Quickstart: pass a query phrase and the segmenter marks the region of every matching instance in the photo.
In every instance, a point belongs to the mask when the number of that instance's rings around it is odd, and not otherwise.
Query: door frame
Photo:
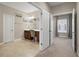
[[[42,10],[39,6],[32,2],[27,2],[37,8],[40,12],[40,16],[39,14],[40,20],[40,27],[39,25],[40,29],[39,28],[40,32],[42,30],[41,26],[42,14]],[[42,51],[41,46],[42,45],[41,40],[41,35],[39,31],[39,47],[40,51]]]
[[[53,18],[52,21],[56,15],[57,16],[69,14],[73,14],[73,8],[72,11],[65,12],[53,14],[52,15]],[[53,34],[52,32],[51,36]],[[52,25],[53,25],[53,24],[52,23]],[[75,38],[75,40],[76,40],[76,39]],[[50,41],[51,41],[51,40],[50,39]],[[73,50],[73,47],[72,48]],[[76,48],[77,48],[77,47],[76,46]]]
[[[73,49],[74,52],[77,52],[77,39],[76,35],[77,37],[76,28],[76,12],[75,8],[73,8],[72,15],[72,26],[73,24],[72,29],[72,35],[74,35],[73,39],[74,38],[73,40],[72,38],[72,42],[75,44],[71,46],[75,47]]]
[[[53,21],[55,16],[65,15],[68,14],[72,14],[74,12],[70,11],[67,11],[69,12],[64,12],[52,14],[52,17],[51,22],[52,20],[51,25],[55,26],[54,25],[53,22],[55,21]],[[51,26],[51,35],[53,35],[54,31],[54,29],[53,31]],[[55,41],[54,40],[54,37],[53,38],[52,36],[50,41]],[[50,43],[52,46],[53,43],[54,42]],[[52,40],[52,39],[53,39],[53,40]]]
[[[41,26],[42,14],[43,10],[45,10],[46,11],[44,8],[42,8],[38,5],[32,2],[27,2],[30,4],[34,6],[39,9],[41,14],[40,15],[40,33],[42,30]],[[43,49],[41,49],[42,41],[41,43],[42,38],[41,40],[41,33],[39,36],[39,48],[42,52]],[[50,47],[50,42],[51,40],[50,39],[52,38],[49,38],[49,45]],[[49,20],[50,18],[50,12],[49,14]],[[47,11],[47,12],[48,12],[49,11]],[[50,33],[50,30],[49,31]],[[48,47],[47,46],[47,48],[48,48]]]

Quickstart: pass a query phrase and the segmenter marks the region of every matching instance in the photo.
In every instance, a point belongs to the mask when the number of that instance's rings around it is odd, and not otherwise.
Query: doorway
[[[64,38],[70,39],[72,43],[71,43],[72,44],[71,46],[72,46],[72,49],[74,52],[76,52],[76,49],[77,49],[76,44],[77,42],[76,42],[76,32],[75,32],[76,30],[75,30],[76,28],[75,27],[76,27],[76,24],[75,24],[75,9],[72,10],[72,12],[70,11],[70,12],[60,13],[60,14],[55,14],[53,15],[53,22],[52,25],[53,25],[53,28],[54,28],[52,32],[53,32],[53,42],[54,42],[54,40],[56,37],[59,37],[62,38],[63,36]],[[62,21],[64,18],[66,21]],[[60,25],[57,24],[58,21]],[[64,33],[61,33],[61,32],[64,32]],[[63,24],[64,22],[65,24]],[[64,31],[65,29],[66,31]],[[62,29],[60,30],[60,29]],[[61,31],[61,30],[63,30]],[[68,18],[69,18],[69,19]],[[67,19],[67,20],[66,19]],[[59,20],[59,21],[58,20]],[[66,23],[65,22],[66,22]],[[62,24],[63,24],[63,25]],[[62,26],[61,26],[62,25]],[[63,27],[64,26],[64,27]],[[52,28],[52,27],[51,27]],[[62,28],[63,27],[63,28]],[[59,29],[59,30],[58,29]],[[52,34],[51,35],[52,35]]]
[[[56,37],[64,37],[72,39],[72,14],[68,14],[66,15],[56,16]]]
[[[3,29],[4,29],[3,33],[4,37],[3,42],[7,44],[2,44],[6,46],[6,48],[4,47],[3,46],[2,50],[0,50],[0,54],[1,56],[6,56],[4,55],[9,56],[21,56],[19,55],[23,56],[25,55],[28,56],[35,56],[40,50],[40,27],[41,27],[40,23],[41,23],[40,21],[41,17],[41,13],[39,9],[40,8],[37,8],[31,4],[29,3],[24,2],[22,3],[16,3],[18,2],[14,3],[10,2],[11,3],[4,2],[6,3],[2,3],[2,5],[0,6],[5,7],[2,9],[4,13],[3,16]],[[31,39],[32,35],[30,31],[33,30],[35,34],[34,33],[35,38],[34,36],[35,41]],[[15,52],[11,51],[16,49],[14,48],[18,48],[15,50],[18,52]],[[11,10],[10,11],[10,13],[7,9],[6,11],[5,8]],[[1,51],[3,53],[2,55],[1,55]],[[27,7],[25,9],[24,7],[24,6]],[[24,8],[24,9],[22,11],[22,8]],[[14,7],[11,6],[14,5]],[[20,9],[18,8],[19,6],[20,8]],[[15,7],[18,6],[17,8]],[[6,53],[4,52],[7,51]],[[9,8],[8,6],[9,4]],[[20,7],[22,6],[23,6],[23,7]],[[29,5],[29,9],[28,7]],[[30,9],[31,8],[33,9]],[[27,12],[24,12],[25,11]],[[11,52],[8,52],[9,51]]]

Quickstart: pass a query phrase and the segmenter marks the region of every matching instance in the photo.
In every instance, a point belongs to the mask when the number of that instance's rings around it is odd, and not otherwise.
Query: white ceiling
[[[56,6],[61,4],[65,2],[46,2],[50,5],[48,6]]]
[[[18,10],[28,13],[30,13],[38,10],[36,7],[26,2],[1,2],[0,4],[7,5],[5,6],[11,7]]]

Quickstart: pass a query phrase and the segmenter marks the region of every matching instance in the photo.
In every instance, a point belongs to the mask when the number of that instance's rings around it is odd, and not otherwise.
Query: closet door
[[[41,40],[39,41],[41,41],[40,45],[41,43],[41,48],[42,50],[48,47],[49,45],[49,13],[47,11],[43,10],[42,13],[41,26],[41,33],[40,31],[41,36]]]
[[[14,39],[14,16],[12,15],[7,14],[3,14],[3,41],[6,42],[13,41]]]

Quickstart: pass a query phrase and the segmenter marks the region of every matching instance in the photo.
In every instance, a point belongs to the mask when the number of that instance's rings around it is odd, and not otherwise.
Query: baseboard
[[[79,58],[79,53],[77,51],[77,55]]]
[[[21,38],[13,40],[13,41],[18,41],[21,40]],[[1,42],[0,45],[6,44],[4,44],[9,42]],[[9,41],[10,42],[10,41]],[[12,42],[12,41],[11,41]]]
[[[16,39],[13,41],[18,41],[22,39],[20,38]]]

